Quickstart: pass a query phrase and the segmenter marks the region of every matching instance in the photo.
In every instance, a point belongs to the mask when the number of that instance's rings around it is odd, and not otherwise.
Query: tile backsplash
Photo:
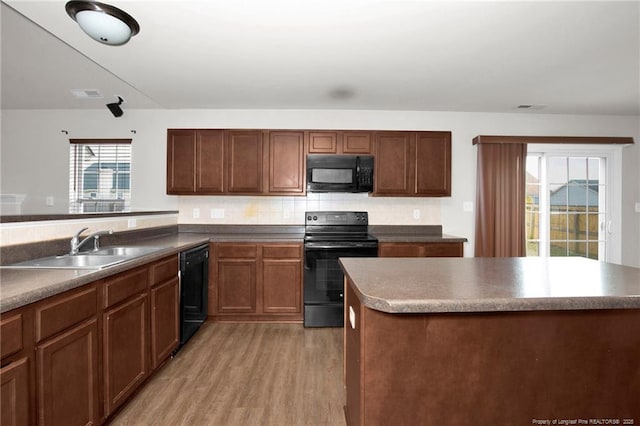
[[[178,223],[183,224],[271,224],[278,225],[283,224],[304,225],[304,212],[316,210],[369,211],[369,222],[373,225],[438,225],[442,223],[440,199],[434,198],[390,197],[372,197],[367,194],[313,193],[304,197],[282,196],[185,196],[179,197],[179,207]]]

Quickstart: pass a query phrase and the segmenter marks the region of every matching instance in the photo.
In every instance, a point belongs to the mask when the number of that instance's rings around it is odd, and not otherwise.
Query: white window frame
[[[616,145],[552,144],[527,144],[527,154],[540,154],[564,156],[589,157],[601,157],[605,159],[606,174],[605,179],[606,190],[605,199],[605,222],[604,226],[605,238],[605,258],[598,260],[613,263],[621,264],[621,216],[622,194],[622,146]],[[543,222],[543,215],[540,219],[540,232],[546,232],[545,241],[549,242],[548,227],[545,213]],[[540,197],[547,197],[546,191],[541,191]],[[539,252],[548,255],[546,247]],[[546,174],[546,169],[541,171]]]

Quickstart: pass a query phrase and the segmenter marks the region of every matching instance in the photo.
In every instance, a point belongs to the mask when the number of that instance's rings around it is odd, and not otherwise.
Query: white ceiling
[[[2,109],[65,108],[102,108],[119,94],[127,100],[126,108],[352,109],[517,112],[520,104],[535,105],[528,112],[582,114],[640,115],[640,1],[613,2],[575,1],[562,2],[456,1],[294,0],[108,1],[135,17],[142,29],[126,46],[105,46],[87,37],[65,11],[65,1],[2,0]],[[71,89],[98,89],[105,99],[82,100],[72,97]]]

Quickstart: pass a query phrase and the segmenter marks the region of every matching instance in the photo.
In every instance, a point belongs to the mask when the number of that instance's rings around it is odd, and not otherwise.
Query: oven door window
[[[317,249],[311,250],[305,249],[304,280],[304,299],[305,303],[320,303],[333,302],[340,303],[343,301],[344,279],[344,275],[338,262],[338,258],[343,257],[373,257],[377,256],[377,248],[358,248],[356,249]]]

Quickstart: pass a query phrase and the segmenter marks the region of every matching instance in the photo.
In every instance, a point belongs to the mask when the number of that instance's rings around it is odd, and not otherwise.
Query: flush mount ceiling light
[[[138,33],[140,29],[139,25],[135,19],[125,12],[113,6],[97,2],[89,1],[68,1],[65,7],[69,16],[74,19],[85,33],[95,40],[108,45],[122,45],[128,42],[130,38]]]

